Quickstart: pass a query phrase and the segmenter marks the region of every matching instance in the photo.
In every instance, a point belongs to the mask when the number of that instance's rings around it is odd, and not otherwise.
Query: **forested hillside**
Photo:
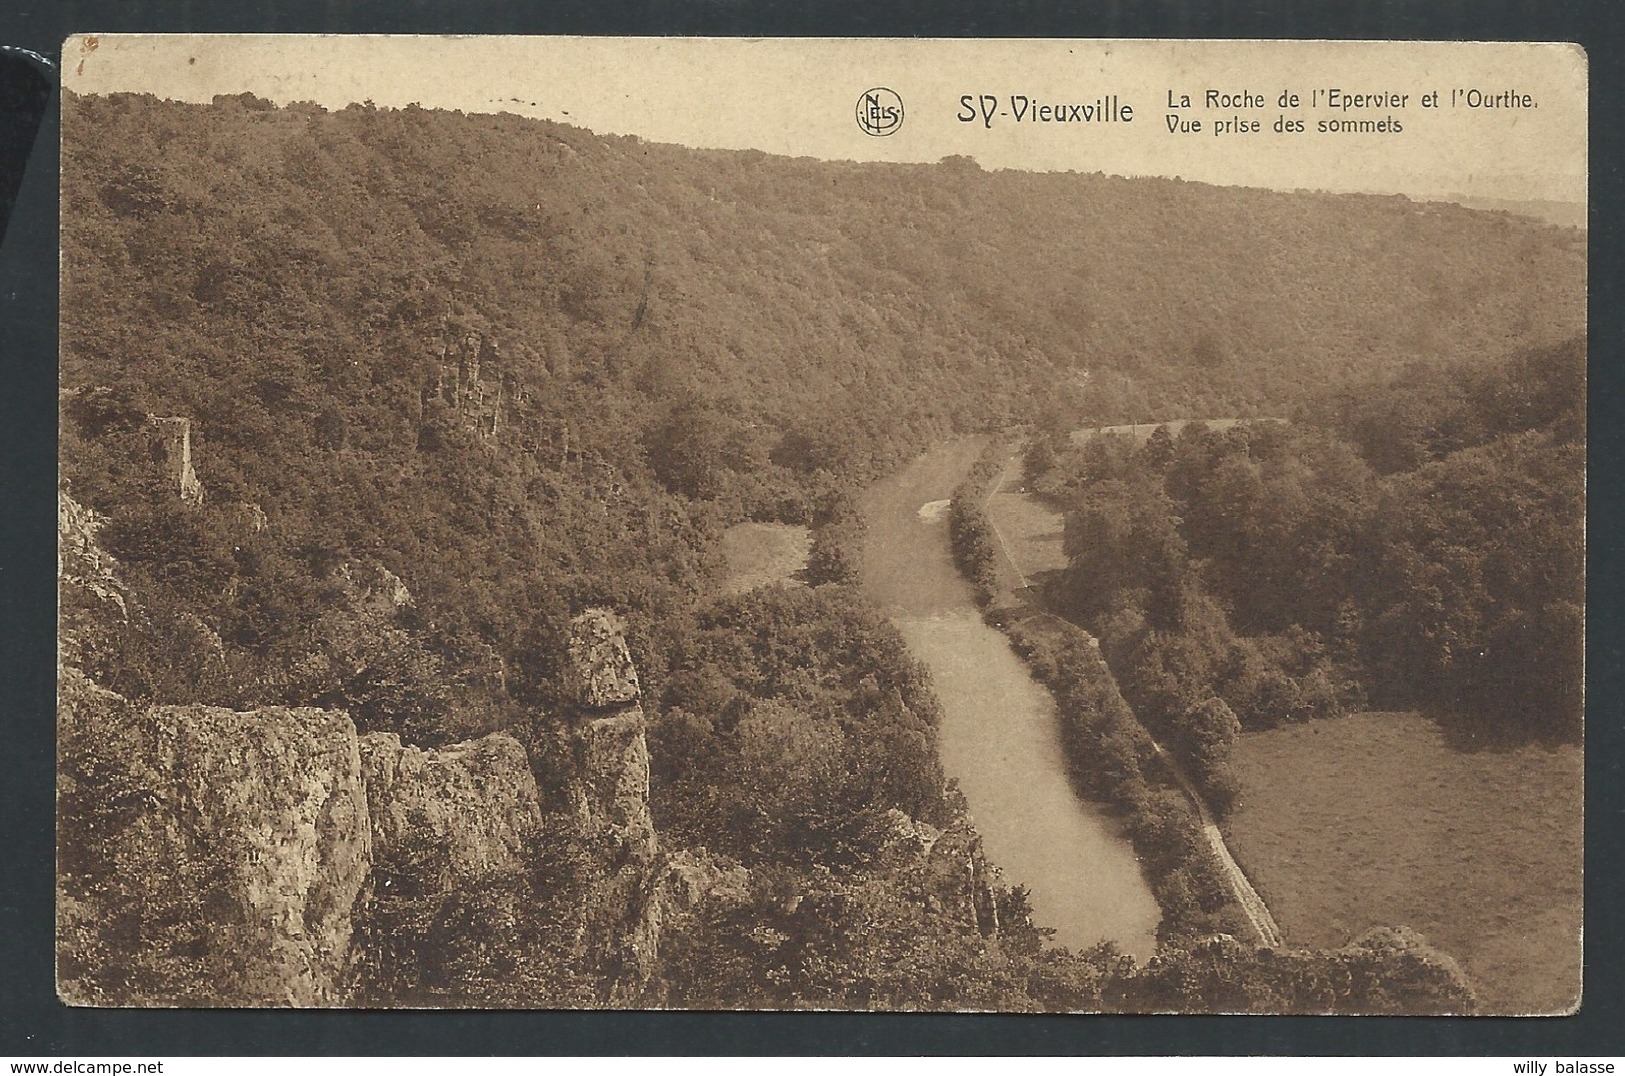
[[[1235,733],[1362,708],[1423,708],[1450,724],[1466,742],[1577,741],[1583,713],[1585,347],[1583,338],[1478,364],[1414,365],[1379,383],[1332,393],[1306,406],[1295,424],[1271,421],[1216,431],[1194,422],[1174,437],[1161,427],[1144,443],[1109,438],[1036,450],[1040,486],[1069,508],[1066,541],[1070,565],[1054,588],[1054,599],[1099,633],[1121,683],[1139,713],[1174,739],[1221,807],[1235,793],[1223,762]]]
[[[458,903],[397,864],[417,888],[358,913],[359,958],[344,996],[369,1002],[1174,1008],[1195,1002],[1172,970],[1209,958],[1174,952],[1157,975],[1137,978],[1112,955],[1042,951],[1021,897],[991,876],[935,760],[935,701],[892,628],[851,589],[857,487],[950,431],[1038,420],[1051,429],[1178,416],[1292,414],[1328,390],[1436,368],[1473,378],[1514,347],[1554,347],[1583,326],[1583,235],[1523,220],[1392,199],[1220,189],[1155,179],[983,172],[964,159],[924,167],[835,163],[661,146],[518,117],[272,104],[246,95],[205,105],[65,95],[61,474],[98,595],[117,594],[119,614],[64,592],[64,660],[118,700],[87,693],[107,714],[206,703],[223,729],[254,708],[311,707],[348,716],[381,774],[417,758],[511,760],[515,738],[537,787],[511,799],[521,848],[504,888]],[[132,883],[108,857],[66,879],[80,997],[128,1001],[141,930],[174,943],[157,999],[208,998],[194,907],[103,937],[96,909],[128,899]],[[1339,975],[1378,976],[1402,952],[1424,1008],[1460,1008],[1472,999],[1409,943],[1385,937],[1301,969],[1247,963],[1216,973],[1244,1006],[1357,1009],[1401,1004],[1377,988],[1351,993]],[[746,518],[814,526],[808,585],[720,597],[719,531]],[[142,782],[69,716],[63,768],[77,783],[64,839],[118,848],[147,792],[109,808],[104,788]],[[1557,434],[1436,444],[1438,422],[1355,407],[1345,409],[1348,437],[1391,421],[1417,424],[1380,466],[1413,483],[1454,482],[1449,467],[1541,449]],[[610,741],[575,682],[584,632],[615,622],[639,671]],[[594,793],[642,766],[651,833],[628,838],[623,821],[576,827]],[[642,936],[679,874],[690,894],[662,944],[675,964],[652,968]],[[975,870],[975,892],[944,896],[933,850]],[[633,941],[588,960],[566,943],[619,930]],[[691,857],[662,882],[653,831]]]
[[[295,596],[347,555],[365,552],[399,571],[471,677],[496,646],[519,692],[539,687],[520,644],[539,609],[602,598],[656,609],[699,584],[707,525],[721,517],[808,518],[826,507],[818,471],[865,476],[949,427],[1004,421],[1062,404],[1072,425],[1202,414],[1278,413],[1316,389],[1417,360],[1483,362],[1514,343],[1551,344],[1575,332],[1584,316],[1580,234],[1392,199],[1277,194],[1082,175],[984,174],[964,160],[933,167],[858,166],[684,150],[511,117],[305,106],[278,109],[248,96],[201,107],[124,96],[71,100],[64,196],[64,475],[90,506],[115,516],[114,547],[137,564],[151,543],[185,551],[188,573],[230,642],[262,651],[307,626],[315,603]],[[246,548],[160,497],[136,511],[133,479],[151,476],[120,437],[147,414],[188,416],[209,504],[256,503],[272,526]],[[490,449],[488,465],[465,465],[474,444]]]
[[[858,165],[679,149],[513,117],[352,108],[330,114],[242,99],[198,107],[119,96],[76,103],[86,124],[118,137],[74,148],[68,238],[86,243],[107,273],[139,273],[155,286],[104,311],[106,326],[70,322],[70,362],[81,361],[80,341],[123,344],[115,315],[155,308],[197,338],[171,340],[165,365],[175,382],[220,353],[256,347],[269,377],[349,387],[321,362],[340,354],[364,382],[384,355],[407,377],[448,308],[486,320],[513,376],[576,385],[614,384],[669,395],[680,388],[782,423],[817,413],[826,454],[859,430],[858,451],[905,416],[998,420],[1038,385],[1053,393],[1069,374],[1089,373],[1077,425],[1278,410],[1311,389],[1414,359],[1488,358],[1520,344],[1555,344],[1583,326],[1583,233],[1406,199],[1278,193],[1076,174],[984,173],[964,159],[933,166]]]

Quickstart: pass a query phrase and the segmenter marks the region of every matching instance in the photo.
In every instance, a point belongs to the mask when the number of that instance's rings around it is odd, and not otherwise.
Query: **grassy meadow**
[[[723,591],[730,594],[740,593],[771,583],[792,581],[807,563],[811,547],[811,531],[805,526],[776,523],[744,522],[728,528],[721,536],[720,545],[728,567]]]
[[[1059,570],[1067,565],[1062,546],[1064,523],[1059,512],[1031,493],[1013,492],[1007,488],[990,498],[986,511],[1004,540],[1021,571],[1030,578],[1041,573]]]
[[[1232,849],[1276,916],[1290,945],[1336,946],[1374,925],[1407,925],[1457,958],[1477,989],[1483,1011],[1493,1013],[1554,1013],[1572,1006],[1579,994],[1582,879],[1582,754],[1578,745],[1466,751],[1453,748],[1435,723],[1415,713],[1363,713],[1243,735],[1233,754],[1244,797],[1227,826]]]

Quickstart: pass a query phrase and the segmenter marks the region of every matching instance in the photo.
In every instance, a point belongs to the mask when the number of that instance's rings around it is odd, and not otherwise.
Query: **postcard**
[[[1585,574],[1587,63],[1579,46],[1556,43],[83,35],[63,46],[57,990],[70,1005],[127,1006],[1557,1015],[1581,998]]]

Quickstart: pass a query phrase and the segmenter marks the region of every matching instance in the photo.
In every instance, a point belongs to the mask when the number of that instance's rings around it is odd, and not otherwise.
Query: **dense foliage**
[[[1409,369],[1390,382],[1312,405],[1294,424],[1271,422],[1216,431],[1192,423],[1175,439],[1161,429],[1143,444],[1103,438],[1057,454],[1043,486],[1069,506],[1066,541],[1071,562],[1057,596],[1081,621],[1095,628],[1135,711],[1173,741],[1221,794],[1228,785],[1222,754],[1236,727],[1258,728],[1326,715],[1355,704],[1429,708],[1476,738],[1575,738],[1581,721],[1583,579],[1583,341],[1522,353],[1488,366]]]
[[[1244,919],[1198,828],[1197,816],[1154,752],[1154,744],[1124,700],[1098,648],[1085,632],[1055,616],[1027,608],[1000,612],[995,619],[1036,676],[1056,697],[1062,740],[1075,784],[1087,797],[1111,805],[1121,816],[1162,913],[1158,936],[1165,942],[1194,939],[1217,931],[1246,933]]]
[[[909,656],[899,635],[847,587],[763,587],[706,607],[673,662],[652,740],[657,825],[679,846],[702,846],[732,855],[749,865],[776,863],[798,866],[865,863],[874,857],[886,813],[895,808],[910,817],[941,824],[948,818],[935,739],[938,707],[921,667]]]
[[[1472,360],[1493,340],[1554,341],[1580,324],[1578,237],[1511,219],[1390,199],[1282,195],[1096,176],[983,173],[973,167],[853,165],[679,149],[513,117],[301,105],[278,109],[246,95],[203,106],[121,95],[67,100],[64,215],[63,472],[80,500],[114,519],[110,540],[156,612],[190,610],[220,636],[240,701],[310,701],[373,689],[332,670],[386,652],[399,667],[374,679],[423,686],[410,733],[422,740],[457,713],[495,724],[511,703],[546,704],[549,642],[565,612],[594,600],[630,610],[656,680],[664,657],[658,626],[705,588],[714,528],[733,519],[838,520],[837,492],[946,430],[1046,411],[1076,426],[1167,413],[1269,413],[1321,386],[1425,350]],[[403,641],[373,629],[328,631],[334,568],[374,560],[405,580],[414,598]],[[188,416],[207,503],[188,513],[166,496],[142,422],[146,414]],[[161,656],[132,649],[115,678],[141,695],[163,676]],[[270,528],[244,535],[242,503],[262,509]],[[819,558],[829,578],[850,578],[850,568]],[[452,708],[427,684],[449,684]]]
[[[953,492],[948,513],[948,525],[951,550],[958,568],[974,589],[978,603],[985,606],[993,600],[998,586],[998,538],[985,504],[996,488],[1006,458],[1005,445],[995,440],[981,454]]]

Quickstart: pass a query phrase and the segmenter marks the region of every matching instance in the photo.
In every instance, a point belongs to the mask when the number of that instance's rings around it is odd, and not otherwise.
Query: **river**
[[[1129,844],[1102,809],[1076,796],[1067,775],[1053,697],[1031,677],[1003,634],[983,623],[970,590],[952,563],[943,504],[986,442],[969,438],[940,446],[867,491],[861,504],[868,527],[863,564],[864,591],[893,619],[915,657],[927,665],[944,712],[938,744],[945,773],[959,781],[990,859],[1003,870],[1007,883],[1026,885],[1037,924],[1055,929],[1055,942],[1077,950],[1108,940],[1142,961],[1152,953],[1160,914]]]

